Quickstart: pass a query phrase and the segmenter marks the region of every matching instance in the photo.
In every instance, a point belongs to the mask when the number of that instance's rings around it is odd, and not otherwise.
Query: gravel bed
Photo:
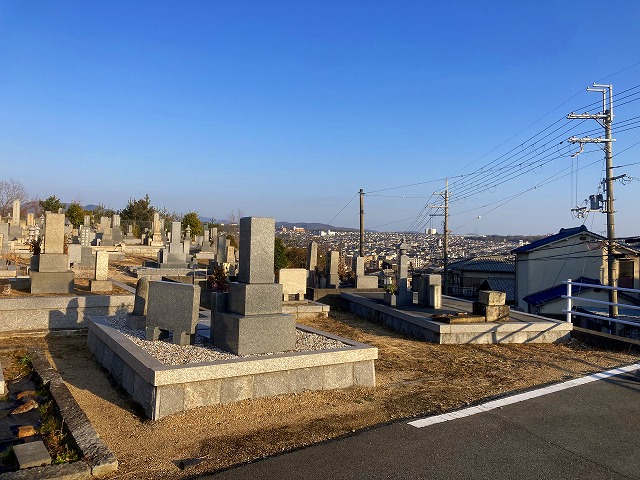
[[[111,325],[145,351],[165,365],[178,365],[263,356],[273,355],[272,353],[268,354],[236,355],[218,348],[208,343],[208,338],[196,334],[195,345],[180,346],[171,343],[172,337],[158,341],[145,341],[145,331],[131,329],[126,326],[126,317],[107,317],[107,319]],[[296,329],[296,345],[295,352],[302,352],[343,348],[349,346],[342,342],[316,334]],[[277,354],[286,352],[273,352]]]

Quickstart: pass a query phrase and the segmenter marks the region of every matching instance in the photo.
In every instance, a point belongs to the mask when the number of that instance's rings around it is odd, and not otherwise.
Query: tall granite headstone
[[[328,288],[338,288],[340,283],[339,272],[338,274],[340,257],[338,251],[330,251],[328,255],[327,269],[328,273],[327,277],[328,279]]]
[[[411,305],[413,302],[413,292],[408,287],[408,247],[405,243],[401,243],[398,247],[398,261],[396,281],[398,291],[397,292],[397,306]]]
[[[31,293],[72,293],[74,289],[74,273],[69,268],[69,255],[64,252],[65,237],[64,233],[65,223],[65,214],[46,213],[43,249],[42,254],[31,256]]]
[[[308,273],[307,280],[307,287],[312,288],[317,287],[318,282],[316,269],[317,267],[318,249],[318,245],[316,241],[312,241],[308,244],[307,251],[307,269]]]
[[[282,286],[274,282],[274,256],[275,218],[245,217],[240,220],[240,242],[238,282],[229,284],[228,294],[213,293],[212,304],[213,316],[211,334],[216,346],[240,355],[259,353],[268,353],[295,349],[295,318],[291,315],[282,314]]]

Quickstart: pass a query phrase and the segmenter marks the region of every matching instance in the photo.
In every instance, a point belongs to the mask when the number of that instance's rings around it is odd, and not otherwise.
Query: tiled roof
[[[515,273],[515,262],[502,256],[484,257],[478,257],[456,261],[449,264],[448,266],[448,270],[473,271],[511,273]]]
[[[533,293],[523,297],[523,301],[527,302],[529,305],[536,306],[545,304],[558,299],[567,293],[567,285],[563,284],[560,284],[553,287]],[[577,279],[571,281],[579,283],[591,284],[595,286],[602,286],[601,282],[598,280],[585,277],[580,277]],[[572,296],[594,287],[572,286]]]
[[[598,234],[589,231],[585,225],[578,226],[580,227],[567,228],[563,228],[557,233],[517,248],[511,251],[512,254],[525,253],[555,242],[568,238],[575,235],[584,234],[588,234],[599,240],[606,240],[606,238]],[[627,249],[633,252],[640,252],[640,248],[634,245],[616,242],[617,246]]]
[[[488,277],[483,284],[486,282],[490,290],[497,291],[501,291],[506,293],[506,301],[511,302],[515,301],[515,278]]]
[[[585,225],[580,225],[582,226],[571,228],[564,228],[560,229],[559,233],[549,236],[525,245],[519,247],[511,251],[511,253],[522,253],[530,251],[560,240],[579,234],[589,233],[601,239],[605,239],[602,236],[589,232]]]

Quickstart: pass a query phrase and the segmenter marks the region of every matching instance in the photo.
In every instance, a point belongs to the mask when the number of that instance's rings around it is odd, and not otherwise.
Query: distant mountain
[[[276,228],[282,228],[280,227],[291,228],[296,227],[303,228],[308,231],[314,231],[318,230],[329,231],[327,230],[336,231],[358,231],[358,229],[353,228],[339,227],[335,227],[327,224],[319,223],[311,223],[303,222],[295,223],[280,221],[282,222],[276,222]]]

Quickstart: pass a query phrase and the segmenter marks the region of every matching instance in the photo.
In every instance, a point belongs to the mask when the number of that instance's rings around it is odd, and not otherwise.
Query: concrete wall
[[[86,328],[89,315],[116,315],[129,313],[133,311],[134,295],[89,295],[84,297],[72,296],[31,297],[0,298],[0,332],[33,331],[42,331],[62,329]]]

